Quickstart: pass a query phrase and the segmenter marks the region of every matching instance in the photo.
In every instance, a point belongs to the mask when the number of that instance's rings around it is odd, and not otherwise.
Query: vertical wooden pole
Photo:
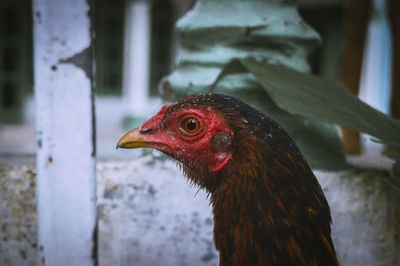
[[[340,79],[344,86],[354,93],[358,95],[361,75],[363,55],[365,39],[367,29],[370,5],[370,0],[349,0],[347,3],[347,10],[345,42],[345,52],[343,64],[341,71]],[[349,154],[358,154],[361,152],[360,137],[360,133],[348,130],[342,130],[343,140],[346,151]]]
[[[38,265],[61,265],[88,266],[96,264],[96,219],[95,157],[94,122],[94,105],[92,79],[92,70],[91,9],[89,2],[85,0],[34,0],[34,82],[36,105],[37,148],[37,194],[38,216]]]
[[[392,88],[391,103],[390,110],[392,117],[400,119],[400,0],[390,0],[388,1],[390,24],[391,24],[392,42],[393,51],[392,72]]]

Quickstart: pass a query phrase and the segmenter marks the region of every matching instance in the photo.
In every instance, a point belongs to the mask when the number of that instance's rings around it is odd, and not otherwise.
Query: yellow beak
[[[116,148],[124,148],[126,149],[133,148],[152,147],[152,142],[154,145],[154,141],[150,141],[148,140],[140,133],[138,128],[136,128],[126,133],[119,141]]]

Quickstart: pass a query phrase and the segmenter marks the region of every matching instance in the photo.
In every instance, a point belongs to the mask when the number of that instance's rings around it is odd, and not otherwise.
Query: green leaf
[[[251,59],[234,59],[220,73],[213,85],[214,86],[227,75],[245,72],[250,72],[266,91],[276,105],[280,108],[292,114],[339,125],[344,128],[366,133],[376,138],[383,143],[400,149],[400,121],[392,118],[371,107],[360,100],[352,93],[341,85],[337,80],[318,77],[308,74],[296,71],[283,66],[272,65],[259,63]],[[400,185],[400,155],[394,158],[396,161],[393,167],[392,174],[390,178],[391,183]]]
[[[400,121],[394,119],[389,117],[368,105],[360,100],[352,93],[340,84],[337,80],[318,77],[300,72],[281,66],[270,65],[258,63],[248,59],[239,60],[247,70],[254,75],[257,80],[264,88],[278,106],[291,113],[301,115],[339,125],[344,128],[366,133],[379,139],[384,143],[395,147],[400,148]]]
[[[257,88],[247,89],[239,89],[231,90],[225,86],[219,86],[213,90],[217,92],[231,95],[246,101],[269,116],[283,126],[299,147],[305,157],[312,167],[333,170],[343,169],[347,167],[344,148],[336,129],[333,125],[312,119],[290,113],[277,106],[267,93],[263,89],[259,84]],[[214,82],[214,84],[218,83],[225,75],[247,73],[246,68],[238,61],[233,61],[230,65],[224,68],[219,76],[219,79]],[[228,80],[224,79],[220,84]],[[229,77],[238,76],[239,75],[233,75]]]

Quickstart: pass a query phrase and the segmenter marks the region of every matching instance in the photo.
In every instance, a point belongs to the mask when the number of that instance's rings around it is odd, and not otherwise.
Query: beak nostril
[[[139,133],[144,134],[144,133],[148,133],[154,130],[151,128],[146,127],[142,127],[139,129]]]

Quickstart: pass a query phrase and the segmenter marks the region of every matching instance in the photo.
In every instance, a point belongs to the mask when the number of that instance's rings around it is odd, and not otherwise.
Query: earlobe
[[[212,164],[210,167],[210,170],[215,173],[221,170],[227,165],[230,160],[232,156],[232,152],[222,151],[220,152],[218,152],[214,153],[213,157]]]

